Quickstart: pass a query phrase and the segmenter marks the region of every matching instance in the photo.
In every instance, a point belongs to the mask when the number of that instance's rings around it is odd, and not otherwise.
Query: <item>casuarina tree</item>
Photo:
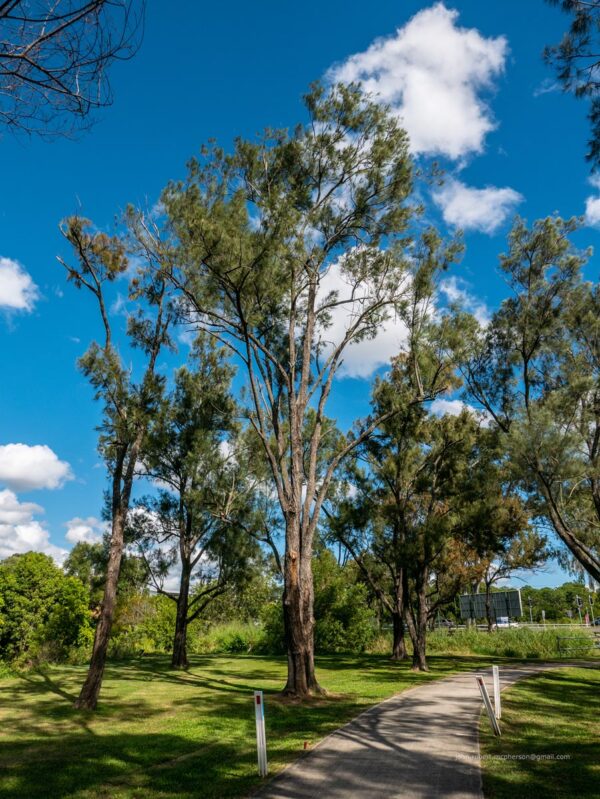
[[[87,290],[95,301],[101,322],[102,336],[99,342],[93,342],[80,361],[80,367],[94,389],[96,399],[102,403],[102,420],[99,430],[99,451],[106,465],[110,480],[108,503],[111,529],[106,577],[89,668],[82,690],[75,704],[78,708],[95,709],[101,687],[117,598],[117,589],[124,547],[126,524],[137,463],[142,460],[150,421],[158,406],[163,380],[157,373],[157,359],[162,347],[170,345],[169,328],[173,318],[167,302],[166,264],[161,264],[161,270],[140,269],[129,281],[130,298],[137,303],[137,312],[128,317],[127,334],[140,360],[138,380],[115,342],[107,295],[110,284],[127,272],[130,264],[126,247],[121,239],[94,231],[90,223],[80,218],[71,218],[62,225],[63,234],[74,250],[75,262],[59,259],[67,271],[68,279],[78,288]]]
[[[187,668],[187,631],[189,623],[198,618],[213,601],[235,586],[239,587],[250,579],[253,558],[258,556],[258,544],[253,536],[255,521],[255,485],[236,434],[235,407],[230,391],[232,371],[221,349],[201,335],[194,345],[190,368],[183,367],[176,372],[174,389],[164,396],[150,426],[142,469],[160,487],[156,495],[141,499],[129,515],[129,529],[148,568],[154,589],[175,601],[177,607],[171,664],[173,668]],[[178,591],[166,588],[164,582],[170,570],[179,571]]]
[[[285,526],[283,605],[288,658],[287,693],[302,696],[320,689],[314,670],[312,551],[321,510],[335,471],[346,455],[377,427],[375,419],[323,466],[319,456],[323,441],[323,422],[327,403],[351,346],[373,336],[388,317],[405,311],[419,257],[408,235],[416,211],[410,201],[413,171],[406,136],[394,116],[355,87],[335,86],[328,90],[316,86],[307,97],[308,122],[291,131],[268,131],[259,142],[238,140],[231,156],[218,149],[205,150],[191,165],[187,181],[167,187],[162,200],[177,250],[178,266],[173,276],[182,308],[191,323],[208,331],[233,351],[246,376],[248,419],[262,444]],[[423,246],[422,258],[445,257],[437,249]],[[315,414],[308,440],[304,435],[309,410]]]
[[[511,296],[504,301],[486,328],[480,330],[469,345],[470,355],[462,367],[471,397],[484,406],[503,436],[513,470],[530,507],[531,515],[551,528],[576,559],[595,580],[600,580],[600,331],[600,296],[597,283],[585,281],[581,272],[590,254],[578,251],[568,238],[577,229],[577,221],[547,218],[529,228],[518,219],[509,237],[509,252],[501,257],[500,266],[511,289]]]

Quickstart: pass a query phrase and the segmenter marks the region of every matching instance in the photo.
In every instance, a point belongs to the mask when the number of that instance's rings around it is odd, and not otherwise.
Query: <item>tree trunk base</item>
[[[397,652],[395,652],[391,655],[390,660],[398,662],[398,661],[402,661],[408,659],[408,655],[406,651],[402,652],[395,653]]]
[[[87,710],[92,711],[96,710],[97,705],[96,701],[89,699],[85,699],[79,698],[73,703],[73,707],[78,710]]]
[[[316,684],[310,688],[302,691],[286,686],[281,693],[281,695],[289,698],[306,699],[313,697],[326,696],[328,695],[328,691],[318,684]]]

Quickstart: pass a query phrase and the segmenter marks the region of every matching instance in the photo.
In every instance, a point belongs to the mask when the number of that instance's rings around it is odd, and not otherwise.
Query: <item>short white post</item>
[[[501,734],[500,728],[497,720],[494,714],[488,692],[482,675],[476,675],[476,679],[486,711],[495,735],[500,736]]]
[[[267,776],[268,770],[265,728],[264,705],[263,691],[255,691],[254,696],[256,732],[258,759],[258,772],[261,777]]]
[[[498,666],[493,665],[492,669],[493,673],[494,697],[494,706],[495,716],[497,720],[501,719],[501,696],[500,689],[499,670]]]

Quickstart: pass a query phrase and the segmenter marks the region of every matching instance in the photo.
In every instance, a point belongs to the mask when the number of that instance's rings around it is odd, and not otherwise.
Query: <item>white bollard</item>
[[[493,673],[494,695],[494,707],[495,715],[496,719],[501,720],[501,696],[500,689],[499,670],[498,666],[493,665],[492,669]]]
[[[476,681],[479,687],[482,699],[495,735],[500,736],[501,734],[499,725],[493,711],[487,688],[484,682],[483,676],[479,675],[476,675]]]
[[[263,691],[255,691],[254,696],[256,732],[258,759],[258,772],[261,777],[266,777],[268,773],[268,769],[266,743],[265,726]]]

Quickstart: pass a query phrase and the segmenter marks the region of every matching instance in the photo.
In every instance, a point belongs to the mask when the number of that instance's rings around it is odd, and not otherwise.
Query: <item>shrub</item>
[[[0,564],[0,605],[2,609],[0,631],[0,656],[8,660],[25,660],[38,663],[47,660],[61,660],[67,658],[72,648],[85,647],[90,643],[92,635],[91,617],[86,590],[77,578],[65,575],[49,556],[38,553],[30,552],[24,554],[11,556]]]
[[[188,633],[188,648],[190,652],[197,654],[209,654],[218,653],[231,654],[257,651],[261,649],[263,633],[260,626],[249,623],[232,622],[227,624],[222,624],[209,628],[204,625],[198,624],[192,625]]]
[[[367,601],[367,590],[364,584],[356,582],[356,574],[354,564],[341,567],[330,550],[323,548],[313,560],[313,569],[315,588],[314,614],[315,618],[315,651],[325,653],[353,652],[358,653],[365,651],[373,641],[377,633],[375,616]]]

